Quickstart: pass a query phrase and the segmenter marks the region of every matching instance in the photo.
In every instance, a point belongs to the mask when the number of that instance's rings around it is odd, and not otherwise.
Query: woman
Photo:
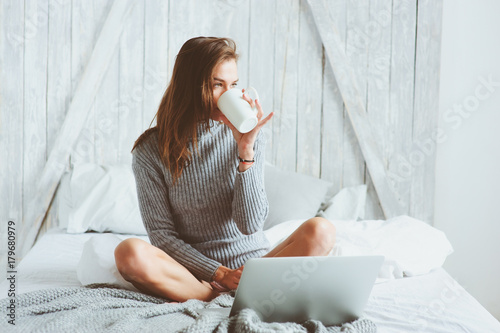
[[[151,244],[134,237],[123,241],[115,249],[116,264],[122,276],[143,292],[178,301],[194,298],[206,301],[213,299],[222,291],[236,289],[246,260],[255,257],[326,255],[334,246],[335,230],[330,221],[320,218],[313,218],[305,222],[289,237],[269,252],[269,244],[263,232],[263,225],[269,210],[263,181],[265,139],[260,130],[272,118],[273,112],[264,118],[262,108],[258,100],[253,101],[245,95],[245,99],[258,109],[258,125],[248,133],[240,134],[215,105],[220,95],[238,84],[236,45],[231,39],[199,37],[188,40],[182,47],[176,59],[171,80],[157,112],[157,125],[142,134],[133,146],[133,165],[141,213]]]

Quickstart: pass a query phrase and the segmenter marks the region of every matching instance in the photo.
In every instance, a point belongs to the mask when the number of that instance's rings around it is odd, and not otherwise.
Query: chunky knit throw
[[[64,287],[35,291],[18,295],[16,299],[15,326],[10,325],[5,320],[1,326],[1,332],[141,332],[290,332],[337,332],[360,333],[376,333],[376,325],[368,319],[361,319],[339,326],[324,326],[320,321],[310,320],[303,323],[270,323],[262,322],[254,310],[244,309],[232,318],[212,312],[199,314],[197,310],[204,308],[226,308],[231,306],[234,299],[230,294],[223,294],[210,302],[205,302],[193,299],[182,303],[170,303],[166,300],[137,292],[118,288],[114,285],[104,284],[95,284],[82,287]],[[10,300],[7,298],[0,300],[0,305],[3,321],[6,318],[6,310]]]

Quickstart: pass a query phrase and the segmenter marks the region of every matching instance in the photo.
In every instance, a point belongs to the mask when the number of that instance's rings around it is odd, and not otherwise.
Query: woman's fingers
[[[267,117],[260,121],[258,125],[256,126],[262,128],[273,116],[274,114],[274,112],[271,112]]]
[[[262,107],[259,100],[257,99],[256,98],[255,102],[258,112],[257,117],[260,121],[261,117],[262,119],[263,113]]]
[[[241,276],[241,270],[239,269],[234,269],[230,271],[226,277],[225,282],[227,288],[232,289],[236,289],[238,286]]]
[[[256,107],[254,102],[249,96],[244,93],[244,89],[242,90],[243,92],[243,96],[242,98],[249,103],[252,108]]]
[[[261,128],[273,117],[274,113],[275,112],[271,112],[267,117],[261,120],[260,118],[258,123],[253,130],[249,132],[244,134],[245,138],[249,140],[253,140],[250,142],[254,142]]]

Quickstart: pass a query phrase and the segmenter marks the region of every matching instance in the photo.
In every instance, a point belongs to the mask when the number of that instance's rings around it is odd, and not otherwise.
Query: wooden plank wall
[[[275,111],[275,117],[265,130],[270,138],[265,158],[281,168],[304,173],[331,181],[337,189],[366,182],[369,190],[365,219],[383,218],[383,214],[333,76],[329,68],[322,43],[309,8],[305,0],[149,0],[138,2],[125,25],[119,47],[107,71],[71,158],[71,162],[131,163],[130,149],[134,141],[150,124],[170,76],[177,52],[186,40],[195,36],[227,36],[236,40],[241,57],[239,63],[240,87],[251,85],[258,89],[265,112]],[[432,223],[435,151],[425,146],[437,127],[441,15],[442,1],[392,0],[330,0],[328,4],[330,13],[343,37],[345,50],[357,74],[357,83],[377,139],[382,143],[384,162],[407,214]],[[1,238],[5,238],[7,220],[21,221],[27,203],[34,194],[34,179],[40,175],[73,95],[113,0],[46,0],[30,1],[4,0],[0,6],[0,88],[1,138],[0,189]],[[55,199],[42,231],[57,224]]]

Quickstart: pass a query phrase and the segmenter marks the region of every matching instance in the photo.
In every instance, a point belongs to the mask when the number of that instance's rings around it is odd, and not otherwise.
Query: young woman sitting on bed
[[[238,82],[236,45],[231,39],[198,37],[188,40],[182,47],[176,59],[171,81],[164,95],[156,115],[158,124],[144,132],[134,144],[132,165],[136,182],[141,215],[152,245],[135,237],[122,241],[115,250],[117,268],[123,277],[143,292],[177,301],[183,301],[193,298],[208,301],[225,291],[237,288],[244,264],[249,258],[283,256],[321,256],[329,253],[335,243],[335,229],[329,221],[316,217],[307,220],[291,235],[271,251],[263,230],[263,225],[268,213],[268,203],[264,187],[264,159],[265,139],[260,130],[272,118],[273,112],[264,118],[262,108],[258,100],[253,101],[247,96],[243,97],[252,105],[257,107],[259,123],[252,131],[244,134],[238,132],[216,106],[219,95],[235,87]],[[239,162],[239,158],[254,161],[250,162]]]

